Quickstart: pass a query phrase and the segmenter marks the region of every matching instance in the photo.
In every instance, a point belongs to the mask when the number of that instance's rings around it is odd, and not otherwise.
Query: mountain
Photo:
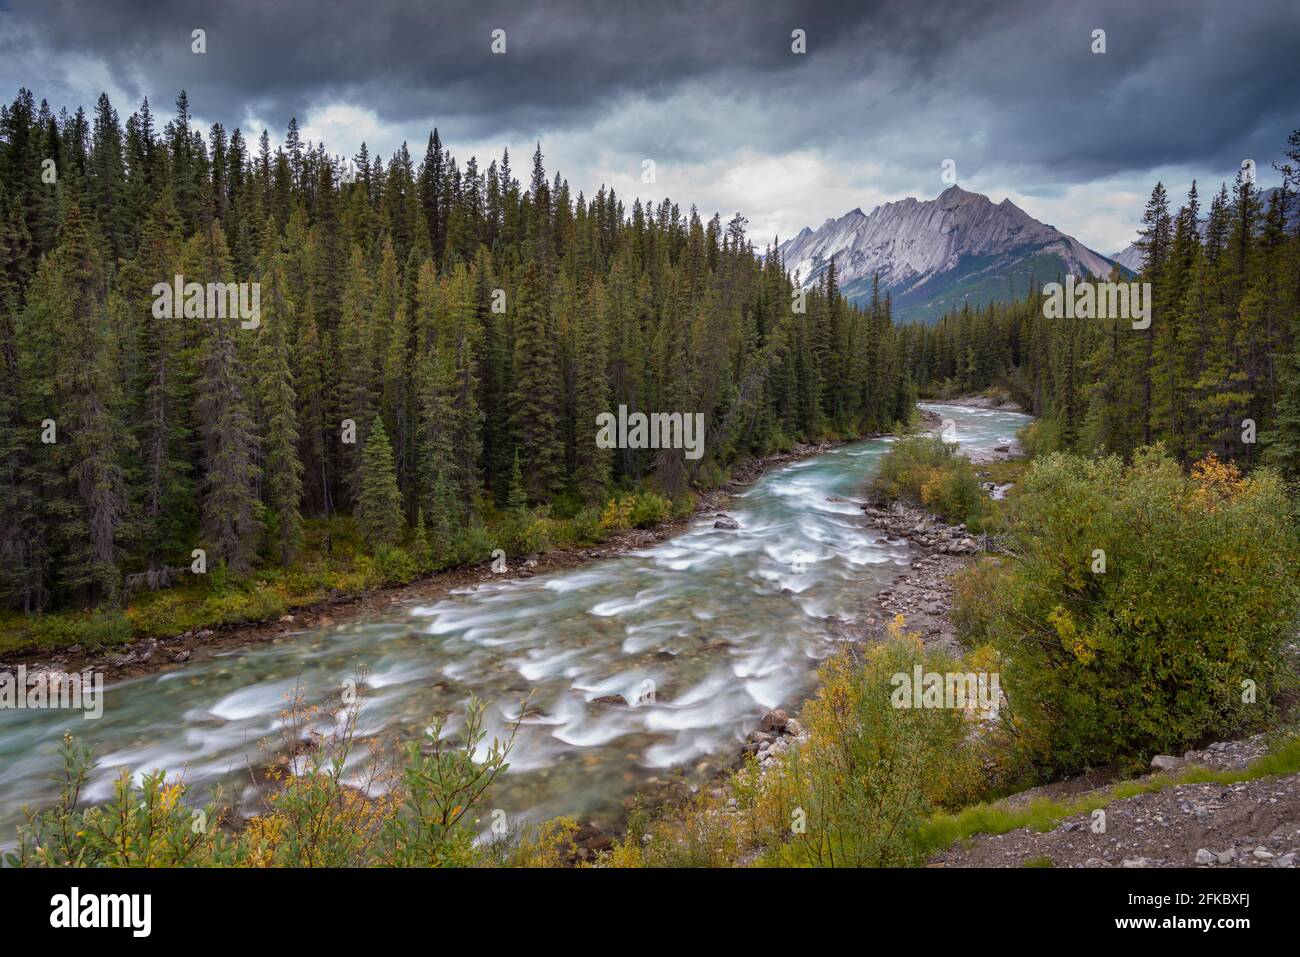
[[[1034,219],[1007,199],[997,205],[987,197],[952,186],[932,200],[906,199],[876,207],[869,215],[856,208],[838,219],[828,219],[817,231],[807,228],[778,247],[788,272],[797,272],[803,286],[814,284],[834,258],[840,288],[849,299],[860,302],[870,297],[873,275],[879,274],[881,291],[892,293],[895,319],[933,321],[960,304],[980,305],[1022,297],[1033,283],[1050,282],[1059,275],[1108,275],[1112,262],[1056,229]]]
[[[1136,273],[1141,270],[1144,263],[1143,255],[1134,242],[1129,244],[1125,249],[1113,254],[1110,258]],[[1295,230],[1300,223],[1300,204],[1293,204],[1286,212],[1286,222],[1288,229]],[[1277,191],[1278,187],[1271,187],[1259,192],[1261,209],[1267,210],[1272,194]],[[1204,236],[1205,217],[1201,217],[1198,223],[1198,231]]]
[[[1131,243],[1121,251],[1111,255],[1111,259],[1135,273],[1140,271],[1144,262],[1143,253],[1135,243]]]

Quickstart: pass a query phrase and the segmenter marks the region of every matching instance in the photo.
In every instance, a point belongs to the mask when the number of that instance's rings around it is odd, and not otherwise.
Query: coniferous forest
[[[1252,179],[1239,174],[1233,184],[1221,184],[1205,206],[1195,183],[1177,210],[1162,184],[1155,184],[1144,212],[1139,243],[1145,265],[1137,277],[1112,275],[1118,281],[1149,281],[1153,295],[1150,325],[1138,331],[1126,320],[1046,319],[1040,288],[1018,302],[949,314],[933,327],[904,330],[910,377],[922,391],[957,394],[1001,384],[1042,419],[1040,449],[1127,454],[1157,441],[1186,466],[1210,453],[1244,467],[1271,464],[1292,482],[1300,478],[1300,229],[1294,212],[1300,188],[1300,132],[1291,133],[1280,169],[1285,181],[1263,201]]]
[[[739,213],[726,223],[670,201],[627,203],[603,187],[589,198],[546,170],[540,144],[522,183],[507,153],[487,163],[453,157],[433,130],[418,163],[405,148],[385,160],[361,148],[348,160],[301,139],[294,121],[274,152],[265,131],[253,145],[239,129],[195,129],[183,91],[170,118],[156,118],[147,101],[124,121],[105,95],[93,111],[55,114],[25,89],[0,115],[3,396],[4,502],[0,525],[0,590],[8,607],[29,611],[120,602],[125,589],[169,583],[202,547],[208,562],[240,575],[259,564],[292,562],[311,518],[352,513],[372,548],[418,540],[445,546],[499,508],[601,502],[618,487],[649,486],[673,498],[740,457],[834,435],[853,436],[906,420],[914,398],[904,336],[892,326],[888,297],[854,309],[838,293],[833,272],[806,296],[797,295],[775,256],[760,257]],[[594,417],[618,408],[705,414],[706,456],[689,462],[680,449],[599,449]],[[260,320],[253,330],[233,319],[156,318],[154,286],[178,275],[188,283],[260,282]]]
[[[15,612],[111,605],[178,580],[196,554],[233,575],[293,562],[312,520],[351,514],[366,545],[452,552],[496,513],[546,506],[569,516],[626,489],[651,488],[671,499],[721,477],[737,459],[820,439],[862,435],[908,421],[916,397],[1004,386],[1042,418],[1035,440],[1043,449],[1128,452],[1159,440],[1185,464],[1210,452],[1248,467],[1268,461],[1294,480],[1300,473],[1300,237],[1285,224],[1300,180],[1300,132],[1291,136],[1284,184],[1264,206],[1249,178],[1219,188],[1204,211],[1196,187],[1177,211],[1157,184],[1142,220],[1143,279],[1155,289],[1150,328],[1134,332],[1122,321],[1045,320],[1038,288],[1020,301],[952,313],[933,326],[895,326],[888,294],[854,306],[839,294],[833,264],[804,296],[785,273],[772,240],[759,251],[740,212],[725,222],[669,200],[627,200],[602,187],[589,198],[546,169],[540,143],[521,181],[509,158],[458,161],[432,131],[419,161],[404,147],[386,160],[361,147],[350,160],[302,139],[294,121],[274,151],[264,130],[253,145],[238,128],[196,129],[184,91],[165,120],[145,102],[124,120],[105,95],[92,111],[54,112],[25,88],[0,114],[0,482],[0,597]],[[618,408],[704,414],[705,456],[692,462],[678,449],[600,449],[594,441],[596,415]],[[260,284],[260,318],[253,329],[230,318],[159,318],[155,285],[184,282]]]

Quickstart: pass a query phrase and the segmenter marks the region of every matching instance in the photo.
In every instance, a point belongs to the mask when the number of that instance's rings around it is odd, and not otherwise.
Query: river
[[[729,763],[766,709],[798,706],[812,689],[816,669],[883,587],[911,561],[912,547],[867,528],[855,499],[892,439],[856,442],[770,471],[734,497],[729,512],[742,526],[736,531],[714,529],[712,517],[696,519],[684,532],[652,547],[568,570],[461,590],[431,604],[407,603],[385,612],[283,637],[109,685],[98,721],[67,711],[0,711],[0,847],[11,844],[23,804],[46,804],[57,795],[57,745],[65,730],[94,746],[99,765],[86,792],[89,801],[109,797],[117,768],[170,770],[203,790],[222,782],[227,796],[254,805],[247,767],[264,761],[263,742],[279,743],[280,714],[298,684],[327,711],[338,707],[342,684],[359,676],[360,728],[367,735],[417,736],[440,713],[460,714],[471,693],[488,702],[485,728],[503,733],[526,693],[531,699],[510,764],[489,798],[513,820],[567,815],[584,822],[614,823],[626,796],[678,772],[703,784],[720,763]],[[1008,442],[1030,417],[1014,413],[924,404],[956,424],[954,438],[965,448],[983,450]],[[632,704],[607,702],[616,694]]]

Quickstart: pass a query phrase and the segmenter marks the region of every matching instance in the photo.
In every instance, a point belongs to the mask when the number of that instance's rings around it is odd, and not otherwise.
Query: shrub
[[[91,752],[88,746],[76,744],[71,735],[65,732],[60,749],[64,769],[59,798],[52,807],[36,812],[27,812],[27,823],[20,826],[16,848],[5,856],[8,866],[43,867],[117,867],[140,866],[171,867],[200,864],[233,863],[236,857],[231,842],[221,828],[223,814],[215,804],[191,809],[182,802],[187,790],[181,780],[168,784],[161,770],[144,775],[139,785],[125,768],[115,782],[112,798],[102,806],[81,807],[81,796],[93,767]]]
[[[1043,773],[1066,773],[1119,761],[1142,765],[1152,753],[1179,753],[1212,737],[1227,736],[1265,721],[1287,673],[1282,654],[1295,629],[1300,601],[1300,556],[1282,482],[1266,469],[1244,479],[1233,467],[1208,458],[1187,475],[1160,449],[1143,449],[1128,466],[1115,457],[1093,460],[1057,453],[1036,461],[1026,474],[1012,512],[1013,558],[989,563],[964,575],[957,585],[955,621],[964,640],[990,643],[1002,657],[1003,686],[1011,705],[1002,715],[1023,758]]]
[[[435,720],[426,740],[412,742],[396,765],[377,750],[359,773],[351,774],[358,710],[354,704],[337,717],[303,705],[300,688],[281,717],[284,753],[273,757],[267,779],[273,788],[262,811],[236,830],[219,792],[207,806],[187,805],[190,788],[181,778],[168,782],[162,770],[146,773],[139,784],[125,768],[116,781],[112,798],[102,806],[83,806],[81,798],[93,767],[91,751],[65,734],[61,750],[65,769],[59,798],[52,807],[29,813],[13,849],[4,857],[7,865],[32,867],[221,866],[457,866],[483,863],[485,856],[474,844],[474,824],[484,796],[506,765],[519,723],[484,750],[483,703],[471,699],[461,735],[444,735],[443,719]],[[548,866],[557,863],[577,827],[561,821],[544,827],[514,850],[514,862]]]
[[[613,532],[628,529],[631,525],[631,513],[633,501],[631,497],[625,497],[621,499],[613,498],[608,501],[602,513],[600,520],[601,528],[607,532]]]
[[[957,447],[933,435],[914,435],[895,441],[881,461],[879,471],[872,485],[873,491],[887,499],[905,499],[924,506],[950,523],[977,524],[983,509],[984,498],[980,489],[978,476],[969,461],[957,453]]]
[[[977,477],[972,467],[963,459],[953,458],[946,467],[932,470],[929,477],[921,487],[920,494],[921,502],[931,511],[952,523],[967,522],[973,524],[981,514],[982,491]]]
[[[968,741],[976,713],[954,708],[895,708],[893,675],[911,674],[916,663],[926,672],[965,671],[969,667],[922,649],[919,639],[902,634],[900,621],[889,638],[867,650],[864,661],[856,663],[848,652],[833,658],[823,670],[819,694],[804,708],[803,719],[809,731],[808,744],[788,752],[780,768],[787,839],[768,859],[773,864],[823,866],[903,866],[920,862],[913,836],[934,808],[958,806],[982,792],[985,786],[976,748]],[[803,832],[794,832],[789,823],[796,809],[803,811]]]
[[[861,659],[847,649],[822,666],[818,696],[806,704],[801,717],[808,736],[803,745],[790,747],[764,772],[752,756],[728,781],[734,809],[712,794],[704,794],[684,809],[651,815],[638,808],[629,818],[627,834],[603,860],[611,866],[730,866],[748,860],[783,866],[899,866],[917,863],[923,854],[916,836],[933,810],[958,807],[987,790],[983,766],[986,749],[969,741],[976,714],[957,709],[893,707],[894,674],[911,674],[916,663],[926,671],[970,670],[979,666],[975,661],[962,666],[922,649],[918,638],[904,634],[899,620],[883,642],[870,648]]]
[[[648,528],[663,522],[671,515],[672,505],[669,500],[655,493],[645,492],[636,496],[630,514],[631,524],[637,528]]]
[[[404,584],[413,580],[419,573],[418,561],[409,552],[399,547],[380,545],[375,552],[375,569],[384,584]]]
[[[457,537],[454,549],[455,563],[459,565],[476,564],[489,560],[495,547],[494,540],[486,527],[480,524],[474,524],[463,530]]]
[[[669,518],[673,512],[673,503],[668,499],[654,492],[642,492],[611,499],[607,503],[600,519],[601,527],[607,531],[616,531],[631,528],[647,528],[658,524]]]
[[[601,514],[599,508],[589,507],[580,511],[569,519],[556,523],[554,530],[554,540],[556,544],[563,545],[585,546],[598,543],[606,536],[601,525]]]
[[[525,514],[507,521],[504,528],[507,553],[511,555],[527,556],[545,551],[551,545],[553,528],[550,520],[544,517],[535,516],[530,513]]]
[[[1027,457],[1034,458],[1055,451],[1060,451],[1060,427],[1054,420],[1040,419],[1035,420],[1017,433],[1017,438]]]

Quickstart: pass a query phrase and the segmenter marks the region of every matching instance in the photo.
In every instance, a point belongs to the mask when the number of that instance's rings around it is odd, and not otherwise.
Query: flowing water
[[[203,787],[221,782],[237,797],[247,785],[249,767],[265,761],[264,742],[279,743],[280,714],[297,685],[326,710],[339,708],[341,685],[359,676],[360,731],[378,736],[419,736],[435,715],[451,712],[450,732],[471,693],[488,702],[485,725],[490,734],[504,731],[525,694],[531,696],[507,773],[498,781],[490,801],[510,816],[537,819],[560,815],[609,823],[630,793],[680,771],[700,781],[734,756],[765,710],[799,704],[811,690],[816,667],[883,586],[911,561],[910,546],[867,529],[856,499],[891,439],[862,441],[770,471],[733,498],[730,511],[740,530],[715,530],[711,516],[653,547],[561,572],[463,589],[431,604],[409,603],[375,615],[242,648],[107,687],[102,718],[88,721],[73,711],[0,711],[0,847],[10,843],[24,803],[39,806],[56,796],[57,744],[66,730],[93,746],[100,763],[87,794],[91,801],[108,797],[117,768],[168,769]],[[969,449],[987,450],[1010,441],[1027,415],[926,404],[956,425],[955,439]]]

